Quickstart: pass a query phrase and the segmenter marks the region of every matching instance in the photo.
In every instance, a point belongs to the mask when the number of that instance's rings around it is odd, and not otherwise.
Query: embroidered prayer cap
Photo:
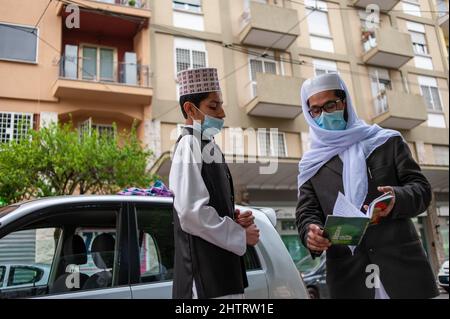
[[[218,77],[218,73],[216,68],[199,68],[195,69],[189,69],[178,72],[177,78],[179,85],[180,97],[185,95],[201,93],[214,92],[220,92],[221,90]]]
[[[331,90],[344,90],[341,84],[342,80],[337,73],[330,73],[328,74],[323,74],[306,80],[303,84],[303,89],[305,93],[304,99],[305,98],[307,102],[309,98],[314,95],[321,92]]]

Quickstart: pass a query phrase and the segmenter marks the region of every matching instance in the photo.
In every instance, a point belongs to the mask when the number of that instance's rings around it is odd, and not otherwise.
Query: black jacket
[[[245,266],[243,257],[221,248],[199,237],[187,233],[182,230],[176,209],[174,211],[175,259],[173,289],[173,299],[191,299],[193,279],[194,278],[199,299],[214,298],[234,294],[243,294],[245,289],[248,285]],[[210,197],[209,206],[213,206],[221,217],[227,216],[234,219],[234,192],[231,174],[220,149],[208,140],[201,140],[201,149],[205,152],[219,152],[222,159],[221,163],[203,161],[201,173]],[[177,146],[182,136],[189,134],[194,136],[192,128],[184,128],[182,134],[177,142]]]
[[[438,295],[434,275],[411,218],[423,213],[427,208],[431,200],[431,187],[411,155],[408,145],[399,137],[392,137],[385,144],[374,150],[367,160],[368,194],[364,203],[368,204],[382,193],[377,191],[377,186],[393,186],[396,198],[396,202],[392,212],[378,224],[369,226],[361,243],[355,250],[353,255],[348,247],[343,245],[332,245],[327,252],[327,282],[332,298],[374,298],[374,289],[367,288],[365,282],[369,273],[365,268],[370,264],[375,264],[379,267],[381,281],[390,298],[430,298]],[[296,210],[296,222],[301,240],[306,248],[306,238],[309,224],[316,224],[323,228],[327,215],[331,214],[339,191],[344,193],[342,178],[343,164],[339,156],[335,156],[317,172],[315,176],[300,187],[300,193]]]

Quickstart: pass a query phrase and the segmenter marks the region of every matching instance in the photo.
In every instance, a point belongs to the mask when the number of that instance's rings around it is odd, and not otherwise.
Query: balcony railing
[[[150,74],[150,68],[148,65],[144,65],[137,63],[115,62],[111,63],[107,63],[104,61],[92,61],[88,58],[78,57],[62,56],[60,62],[60,77],[66,79],[80,80],[96,82],[103,82],[144,87],[151,87]]]

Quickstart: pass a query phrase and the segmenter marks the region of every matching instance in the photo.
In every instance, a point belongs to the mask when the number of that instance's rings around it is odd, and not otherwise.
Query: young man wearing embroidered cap
[[[365,298],[369,299],[408,298],[430,298],[438,295],[434,275],[411,219],[426,211],[431,199],[431,186],[421,172],[419,166],[414,160],[408,147],[399,132],[382,128],[377,125],[369,125],[358,118],[345,83],[338,74],[325,74],[305,81],[301,90],[301,99],[304,116],[310,127],[311,149],[304,154],[300,163],[298,180],[299,196],[296,212],[296,219],[300,237],[313,256],[318,256],[326,250],[327,282],[332,298]],[[386,191],[394,195],[394,200],[378,214],[382,217],[378,224],[369,225],[362,240],[358,246],[331,245],[323,231],[327,215],[331,214],[339,192],[343,193],[351,203],[363,212],[367,210],[367,204]],[[370,280],[376,276],[380,280]]]
[[[259,239],[259,231],[254,222],[250,211],[240,213],[234,207],[234,194],[232,177],[220,148],[214,142],[214,136],[222,130],[225,116],[221,92],[217,72],[215,68],[201,68],[182,71],[178,74],[181,111],[186,121],[182,133],[175,146],[169,180],[169,186],[174,194],[175,259],[173,289],[173,298],[243,298],[244,290],[248,285],[243,258],[247,245],[256,245]]]

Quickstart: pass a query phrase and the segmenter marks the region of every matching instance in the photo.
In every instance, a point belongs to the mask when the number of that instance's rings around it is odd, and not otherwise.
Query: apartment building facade
[[[13,124],[26,116],[38,128],[51,121],[68,122],[71,118],[77,128],[89,126],[99,130],[110,130],[114,122],[120,129],[128,129],[137,122],[139,136],[145,146],[154,151],[155,157],[151,164],[152,170],[166,180],[170,169],[170,154],[184,120],[178,104],[176,73],[184,69],[209,66],[218,68],[226,113],[226,130],[217,140],[222,147],[233,174],[237,198],[240,203],[276,208],[278,215],[278,229],[296,263],[308,254],[299,242],[295,227],[298,163],[308,146],[308,127],[301,113],[299,89],[305,79],[326,72],[339,72],[348,86],[360,117],[369,122],[401,131],[433,187],[434,197],[430,209],[414,220],[435,269],[448,254],[448,152],[449,148],[448,57],[448,1],[426,0],[384,1],[344,0],[325,1],[299,0],[150,0],[145,1],[101,0],[51,1],[47,9],[48,0],[1,1],[0,17],[0,48],[0,140],[4,142],[19,137]],[[75,28],[71,3],[79,6],[80,26]],[[365,9],[373,2],[380,6],[379,20]]]
[[[413,154],[432,184],[435,196],[431,208],[415,220],[431,260],[436,268],[448,254],[448,56],[443,33],[447,30],[438,17],[443,14],[443,4],[429,0],[406,1],[284,1],[278,0],[245,1],[165,1],[151,0],[152,14],[151,43],[157,44],[151,48],[155,77],[151,128],[153,139],[152,149],[160,156],[154,166],[155,172],[166,178],[170,168],[170,152],[178,135],[180,125],[183,121],[178,103],[176,73],[186,68],[213,66],[219,69],[226,113],[226,130],[216,141],[221,144],[234,177],[239,201],[253,205],[275,207],[279,218],[277,227],[296,262],[307,255],[299,243],[295,223],[298,162],[308,147],[308,128],[301,114],[299,89],[304,79],[326,72],[339,72],[348,85],[359,115],[369,123],[376,123],[384,127],[400,130],[408,142]],[[365,22],[371,18],[364,8],[372,2],[376,2],[380,7],[380,18],[374,29],[368,28]],[[276,174],[261,174],[261,168],[268,167],[272,156],[279,156]],[[279,132],[271,132],[269,128],[277,128]]]

